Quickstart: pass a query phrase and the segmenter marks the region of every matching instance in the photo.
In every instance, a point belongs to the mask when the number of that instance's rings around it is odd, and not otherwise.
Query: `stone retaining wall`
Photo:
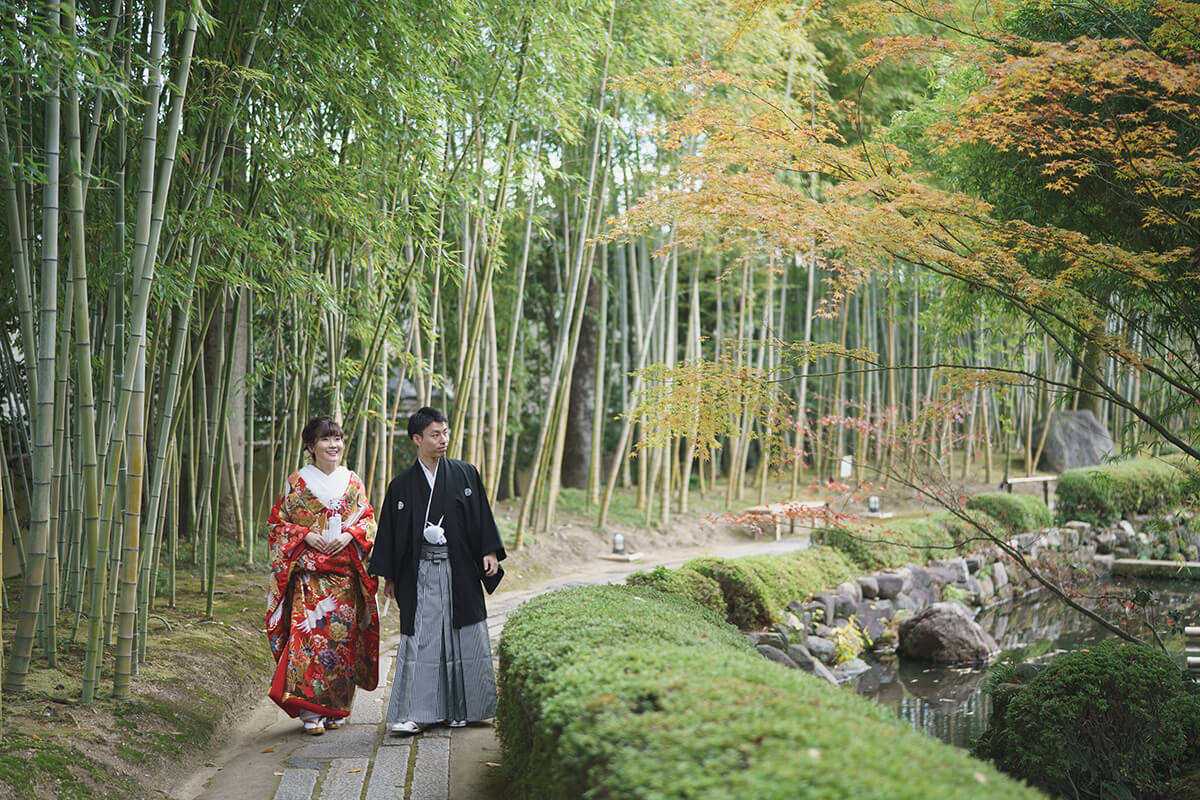
[[[972,616],[981,609],[1008,602],[1039,587],[1036,581],[997,545],[992,544],[971,555],[933,561],[923,566],[913,563],[856,578],[805,600],[789,601],[783,622],[766,631],[746,632],[746,636],[764,657],[787,666],[807,670],[835,684],[845,682],[868,669],[867,664],[858,658],[838,659],[854,652],[856,635],[869,651],[879,654],[896,652],[899,643],[902,619],[914,615],[929,616],[952,610],[937,604],[956,603],[967,608]],[[1008,541],[1031,565],[1048,556],[1092,571],[1096,576],[1109,574],[1116,553],[1148,554],[1151,544],[1146,533],[1137,533],[1129,522],[1123,521],[1110,527],[1097,529],[1085,522],[1069,522],[1062,526],[1011,536]],[[971,632],[957,634],[967,637],[967,661],[986,661],[995,655],[995,642],[981,630],[977,641],[970,642]],[[963,615],[942,613],[951,618]]]

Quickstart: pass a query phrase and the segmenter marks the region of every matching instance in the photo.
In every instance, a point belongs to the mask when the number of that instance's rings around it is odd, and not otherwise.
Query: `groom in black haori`
[[[389,732],[405,735],[418,734],[424,726],[444,722],[454,728],[495,716],[496,694],[483,588],[493,591],[503,573],[498,563],[506,556],[478,470],[467,462],[445,458],[449,440],[447,418],[437,409],[422,407],[409,418],[407,432],[417,448],[418,460],[392,481],[383,500],[369,572],[385,578],[385,597],[395,597],[401,618],[401,638],[387,714]]]

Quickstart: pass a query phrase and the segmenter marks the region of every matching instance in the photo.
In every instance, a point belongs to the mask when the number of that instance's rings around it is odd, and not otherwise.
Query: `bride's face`
[[[338,466],[344,451],[344,439],[340,436],[327,436],[319,439],[310,449],[315,465],[323,471],[327,472],[331,471]]]

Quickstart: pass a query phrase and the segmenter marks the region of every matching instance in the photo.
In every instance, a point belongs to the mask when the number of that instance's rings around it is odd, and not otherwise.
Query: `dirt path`
[[[250,797],[278,800],[365,800],[405,798],[432,800],[502,797],[503,789],[498,741],[490,724],[459,729],[435,728],[409,740],[385,735],[383,716],[390,685],[385,681],[375,692],[357,694],[349,726],[316,738],[301,736],[298,725],[266,698],[247,698],[251,705],[216,755],[173,788],[169,796],[177,800],[239,800]],[[495,595],[489,602],[489,631],[495,644],[509,615],[525,600],[551,590],[577,584],[620,583],[631,572],[661,565],[673,567],[703,555],[735,556],[792,551],[810,546],[806,532],[780,541],[754,541],[741,537],[720,537],[708,543],[647,552],[636,562],[614,562],[595,557],[577,560],[572,572]],[[391,678],[391,661],[398,635],[381,644],[381,677]]]

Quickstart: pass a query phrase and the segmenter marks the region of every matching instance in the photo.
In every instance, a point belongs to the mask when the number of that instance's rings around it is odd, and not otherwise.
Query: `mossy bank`
[[[264,581],[261,567],[237,568],[222,574],[212,619],[204,615],[204,599],[194,578],[181,572],[176,608],[156,607],[151,618],[146,661],[138,666],[129,701],[112,700],[112,649],[106,649],[97,699],[90,707],[79,704],[85,650],[69,638],[74,620],[65,614],[61,617],[56,669],[47,668],[45,655],[36,649],[26,692],[4,694],[4,735],[0,747],[0,798],[83,800],[87,798],[162,798],[162,789],[203,761],[223,727],[263,698],[273,664],[263,631]],[[12,592],[10,602],[19,601],[19,592]]]

